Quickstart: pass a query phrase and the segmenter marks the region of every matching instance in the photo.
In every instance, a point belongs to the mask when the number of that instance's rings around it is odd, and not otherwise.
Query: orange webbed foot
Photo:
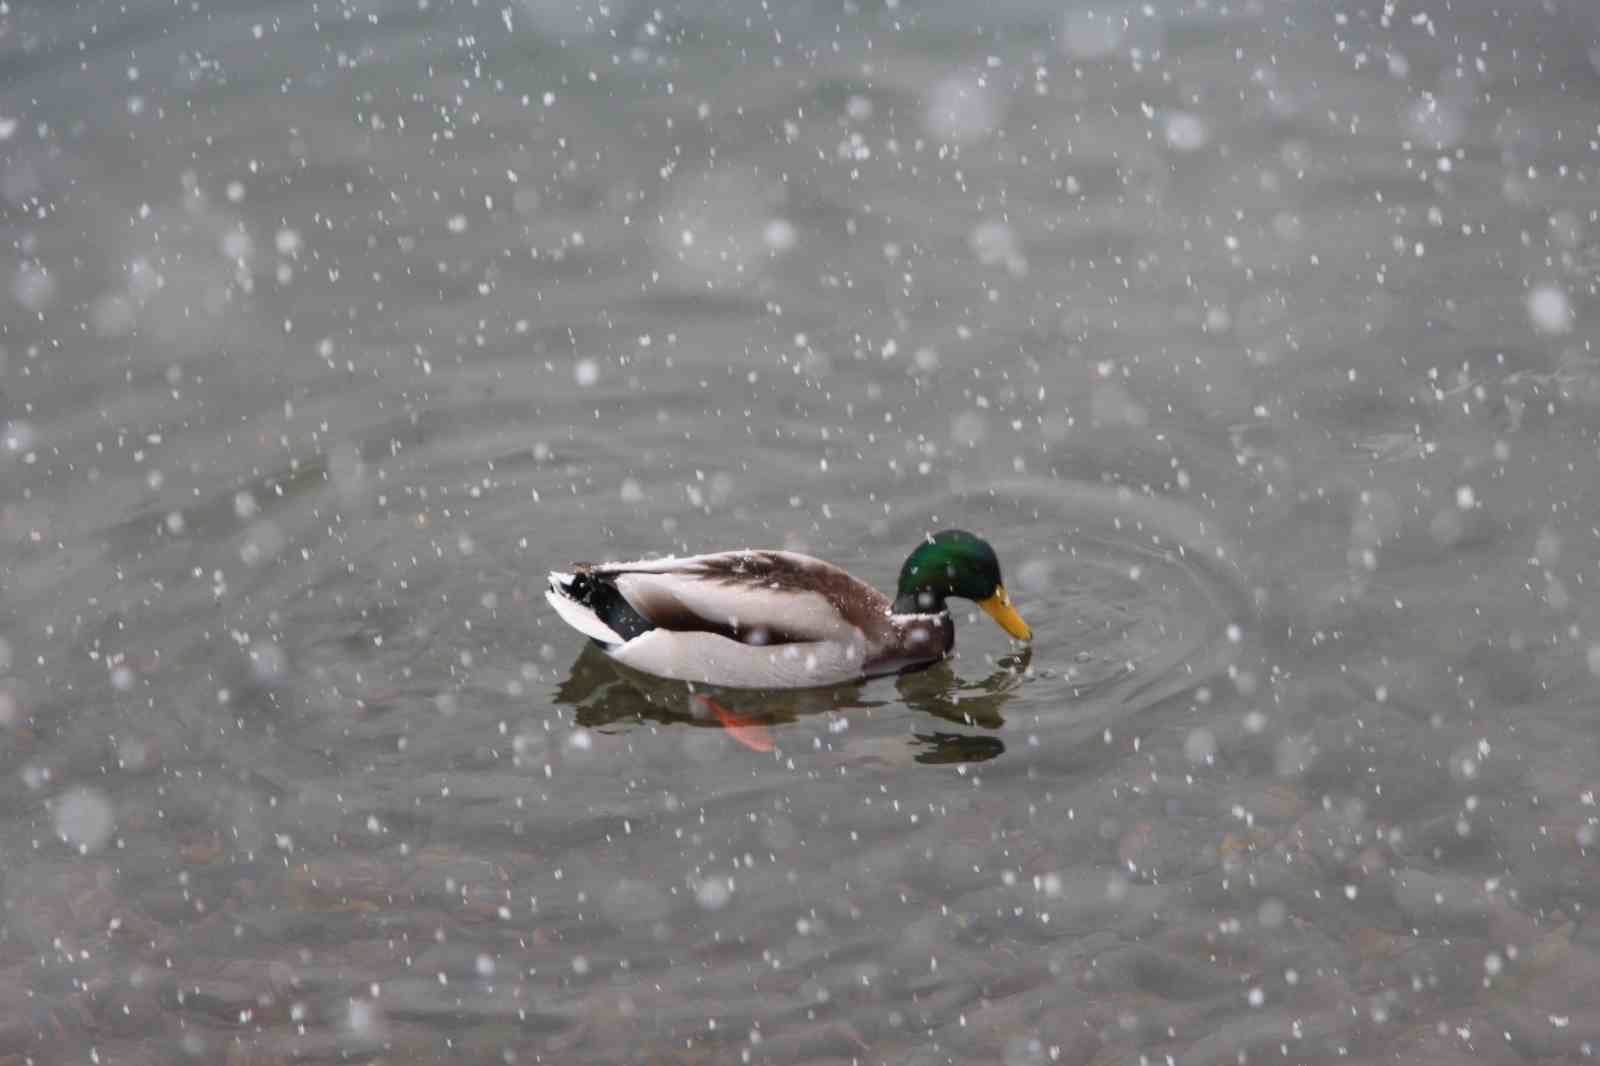
[[[758,752],[772,752],[775,748],[775,739],[771,729],[754,718],[743,717],[728,709],[703,694],[694,694],[692,698],[702,703],[723,727],[728,734],[745,747]]]

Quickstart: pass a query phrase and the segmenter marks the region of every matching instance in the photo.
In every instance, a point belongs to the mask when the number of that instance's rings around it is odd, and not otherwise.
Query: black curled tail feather
[[[627,642],[657,627],[632,607],[617,589],[603,579],[580,571],[563,584],[561,592],[590,609],[604,623]]]

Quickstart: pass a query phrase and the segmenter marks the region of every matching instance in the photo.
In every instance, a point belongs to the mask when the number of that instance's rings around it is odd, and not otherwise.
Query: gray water
[[[0,15],[0,1062],[1135,1063],[1586,1060],[1600,1039],[1597,857],[1600,445],[1600,19],[1587,3],[1174,3],[1069,9],[1038,3],[552,5],[540,0],[130,0],[126,4],[7,0]],[[573,560],[748,546],[808,549],[886,587],[922,533],[949,525],[987,534],[1036,641],[1024,651],[973,611],[958,614],[958,658],[927,673],[821,692],[726,696],[777,748],[753,751],[682,688],[620,672],[543,604],[544,572]]]

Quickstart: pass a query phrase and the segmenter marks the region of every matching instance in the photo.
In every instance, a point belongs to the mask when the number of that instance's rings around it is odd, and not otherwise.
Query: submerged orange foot
[[[772,752],[776,746],[772,731],[756,719],[739,716],[708,697],[697,693],[692,698],[702,703],[733,738],[746,747],[759,752]]]

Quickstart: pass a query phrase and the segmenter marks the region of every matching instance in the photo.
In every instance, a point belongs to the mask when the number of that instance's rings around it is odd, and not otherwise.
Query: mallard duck
[[[613,659],[657,677],[736,688],[798,688],[830,685],[926,668],[951,654],[955,630],[946,602],[951,596],[976,601],[1012,638],[1028,641],[1032,634],[1006,594],[996,553],[986,541],[964,530],[946,530],[925,538],[905,560],[893,600],[833,564],[792,551],[744,550],[626,563],[578,563],[571,572],[551,572],[546,598],[565,622],[598,642]]]

